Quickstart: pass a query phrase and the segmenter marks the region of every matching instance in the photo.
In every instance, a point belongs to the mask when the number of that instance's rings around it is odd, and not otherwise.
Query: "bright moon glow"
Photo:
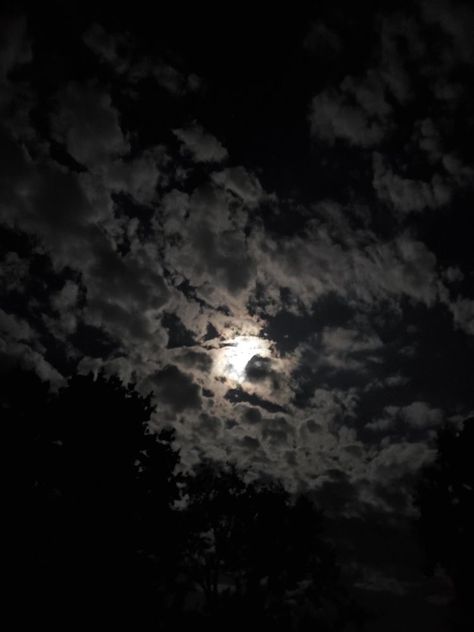
[[[268,341],[254,336],[238,336],[223,344],[217,355],[215,373],[240,383],[244,382],[246,377],[245,372],[246,366],[253,356],[258,355],[266,358],[270,355]]]

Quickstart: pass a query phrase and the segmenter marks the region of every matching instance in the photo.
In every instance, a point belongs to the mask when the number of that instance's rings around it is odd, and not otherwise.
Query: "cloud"
[[[336,431],[340,424],[354,417],[357,407],[358,399],[358,395],[356,390],[352,388],[346,390],[334,388],[324,388],[321,386],[313,389],[311,395],[304,408],[305,416],[311,415],[311,417],[302,428],[302,432],[305,432],[305,427],[313,434],[319,434],[322,430],[331,432]]]
[[[339,353],[337,352],[354,353],[372,351],[379,349],[382,345],[381,340],[375,335],[368,335],[352,329],[348,329],[340,327],[334,328],[326,328],[323,332],[323,344],[329,352]]]
[[[412,211],[419,212],[427,208],[435,209],[445,205],[451,200],[451,188],[448,181],[438,174],[434,174],[430,182],[401,177],[396,174],[389,168],[380,153],[375,152],[373,156],[374,172],[373,185],[378,197],[392,205],[396,211],[403,214]]]
[[[33,332],[27,322],[20,319],[11,314],[6,313],[5,311],[0,309],[0,331],[3,336],[12,338],[13,340],[20,341],[25,341],[33,337]]]
[[[261,446],[260,441],[257,439],[248,435],[246,435],[240,440],[240,444],[245,451],[254,452],[259,450]]]
[[[76,331],[80,309],[78,305],[81,291],[79,285],[68,279],[65,283],[61,290],[51,297],[51,306],[59,316],[60,328],[66,333],[71,334]],[[56,326],[50,322],[50,326]]]
[[[29,63],[32,59],[32,52],[31,43],[28,37],[27,30],[27,21],[25,16],[4,17],[0,16],[0,84],[8,79],[9,73],[16,67]]]
[[[248,172],[244,167],[240,166],[226,169],[220,172],[213,173],[213,178],[214,182],[236,195],[244,202],[249,204],[253,204],[259,201],[263,196],[263,190],[260,183],[256,177]]]
[[[159,85],[173,95],[177,97],[196,92],[201,88],[201,79],[194,73],[185,75],[171,65],[162,60],[156,60],[151,63],[143,62],[132,69],[132,76],[137,79],[149,74],[156,80]]]
[[[220,431],[222,427],[222,423],[217,417],[210,415],[206,413],[200,413],[199,417],[198,428],[198,432],[205,437],[216,438]]]
[[[245,220],[246,212],[242,209],[231,209],[230,201],[223,191],[207,185],[196,189],[190,197],[174,192],[163,199],[164,223],[165,233],[168,237],[165,252],[165,260],[168,266],[190,282],[197,290],[201,298],[215,306],[224,305],[234,306],[239,296],[247,291],[253,280],[253,264],[246,245],[246,239],[241,226]]]
[[[259,253],[259,269],[266,287],[275,285],[291,289],[309,312],[320,297],[332,292],[352,304],[376,304],[382,301],[399,301],[405,296],[429,305],[433,304],[437,298],[436,256],[423,243],[407,234],[401,234],[392,240],[382,241],[369,233],[361,235],[359,244],[356,237],[347,247],[328,235],[324,227],[309,227],[304,236],[274,240],[263,234],[255,240],[255,248]]]
[[[261,411],[257,408],[253,407],[244,406],[242,410],[243,410],[242,415],[242,421],[252,424],[259,424],[262,420],[262,415]]]
[[[322,355],[322,361],[335,368],[340,368],[348,370],[364,370],[364,362],[376,359],[375,352],[379,351],[383,346],[382,342],[377,335],[364,333],[356,330],[339,327],[333,328],[327,327],[323,330],[321,339]]]
[[[110,65],[117,74],[126,77],[132,86],[141,80],[149,78],[153,78],[159,86],[175,97],[182,96],[199,90],[201,86],[201,79],[194,73],[184,74],[160,57],[145,57],[137,53],[138,47],[132,36],[128,33],[116,34],[108,33],[100,24],[94,23],[84,32],[83,37],[84,44],[104,63]]]
[[[94,23],[84,32],[83,39],[86,46],[104,62],[111,64],[120,75],[127,70],[129,66],[129,62],[126,55],[119,51],[130,46],[129,36],[122,34],[109,34],[99,23]]]
[[[441,424],[443,416],[442,410],[438,408],[434,408],[425,402],[417,401],[400,409],[400,413],[405,422],[412,427],[419,428],[433,427]]]
[[[453,318],[456,325],[458,327],[469,335],[474,335],[474,300],[464,298],[460,298],[448,304],[453,316]]]
[[[391,443],[379,451],[370,462],[368,470],[370,476],[386,485],[392,483],[401,478],[407,473],[413,474],[416,471],[425,463],[432,460],[435,452],[434,448],[430,447],[424,442],[415,442],[402,441]]]
[[[57,97],[58,105],[56,113],[52,117],[51,122],[54,135],[57,140],[64,143],[71,156],[80,163],[92,169],[97,168],[112,158],[125,154],[131,148],[121,128],[118,111],[114,108],[110,95],[101,88],[92,84],[82,85],[76,82],[71,82],[61,90]]]
[[[144,252],[138,254],[121,257],[114,250],[105,248],[95,252],[95,259],[89,269],[84,271],[88,290],[88,301],[86,313],[87,321],[99,327],[103,326],[121,337],[131,336],[135,338],[149,338],[160,326],[156,321],[156,317],[167,302],[169,294],[162,276]]]
[[[474,46],[471,35],[474,27],[474,12],[468,4],[450,2],[446,0],[437,0],[431,3],[425,0],[421,3],[422,15],[426,23],[436,26],[446,36],[440,47],[439,56],[446,69],[452,67],[458,62],[473,63]]]
[[[317,141],[336,147],[344,142],[360,152],[361,166],[369,158],[365,150],[376,149],[372,155],[372,185],[378,200],[388,205],[399,221],[403,222],[408,214],[448,207],[461,189],[467,189],[472,178],[472,169],[452,148],[464,143],[458,135],[454,141],[452,126],[447,122],[465,118],[464,105],[468,100],[462,84],[454,78],[454,68],[473,64],[472,42],[468,42],[470,29],[474,23],[474,12],[465,4],[440,1],[421,3],[419,12],[399,11],[395,12],[381,11],[373,16],[374,39],[369,56],[353,71],[335,84],[328,78],[327,84],[312,98],[309,108],[310,135]],[[417,100],[425,102],[424,117],[418,109],[406,107]],[[430,46],[430,38],[436,38],[440,44],[434,49]],[[361,168],[361,176],[370,171]]]
[[[246,378],[252,381],[257,382],[265,380],[272,376],[272,362],[270,358],[264,357],[257,354],[252,357],[247,364],[245,368],[245,372]]]
[[[411,430],[425,430],[435,428],[441,424],[444,416],[441,409],[432,406],[426,402],[422,401],[415,401],[410,404],[403,406],[390,405],[385,407],[382,417],[367,424],[366,427],[371,430],[384,433],[397,432],[403,434],[410,433]]]
[[[278,417],[265,418],[263,425],[262,436],[263,440],[269,441],[272,445],[287,445],[289,438],[295,431],[285,417],[279,416]]]
[[[194,384],[190,376],[182,372],[177,366],[169,365],[148,378],[147,383],[152,389],[159,402],[170,408],[175,413],[183,412],[188,409],[193,409],[197,410],[201,408],[200,388]]]
[[[336,88],[329,88],[314,96],[311,102],[309,117],[311,135],[332,145],[336,140],[347,142],[356,147],[366,148],[377,145],[393,132],[393,109],[388,96],[400,96],[400,87],[393,84],[397,71],[382,58],[379,67],[370,68],[361,76],[346,76]]]
[[[35,165],[26,151],[18,146],[10,137],[7,142],[3,146],[10,159],[10,171],[2,181],[2,202],[0,209],[5,224],[32,236],[41,251],[51,257],[53,269],[59,274],[66,266],[80,273],[85,290],[86,302],[82,315],[86,323],[104,328],[126,343],[130,336],[145,338],[154,335],[158,341],[156,314],[165,304],[169,296],[156,256],[141,245],[135,234],[129,230],[133,225],[132,221],[124,226],[133,249],[123,257],[117,249],[122,236],[121,224],[115,217],[110,193],[99,175],[68,173],[41,156]],[[112,160],[107,148],[99,152],[102,160]],[[92,144],[96,141],[86,138],[87,152],[92,152]],[[65,309],[60,310],[59,318],[65,323]],[[69,310],[70,332],[75,328]],[[99,147],[107,147],[103,142],[99,140]]]
[[[334,91],[329,91],[318,95],[313,98],[309,117],[311,134],[316,137],[333,145],[336,140],[346,141],[355,146],[369,147],[381,142],[386,132],[380,121],[370,115],[359,105],[352,105],[344,100],[343,96]]]
[[[206,352],[190,349],[178,354],[177,359],[180,364],[189,369],[195,369],[209,375],[212,365],[212,359]]]
[[[53,389],[57,388],[64,383],[64,378],[44,357],[43,350],[38,351],[23,343],[10,341],[0,338],[0,372],[7,371],[14,367],[20,366],[22,369],[32,371],[37,374],[41,380],[50,384]]]
[[[157,147],[144,151],[140,156],[130,159],[119,158],[108,162],[102,167],[103,186],[113,193],[122,192],[132,197],[140,204],[148,205],[152,203],[159,185],[167,185],[167,177],[164,172],[164,166],[168,160],[162,148]]]
[[[400,581],[398,578],[388,576],[377,570],[371,569],[364,569],[362,578],[356,582],[357,587],[365,590],[379,592],[388,592],[397,595],[404,595],[412,589],[412,583]]]
[[[3,293],[15,292],[22,292],[27,281],[29,269],[29,261],[21,257],[15,252],[7,252],[1,262],[0,271],[0,286]]]
[[[196,162],[201,163],[207,163],[222,162],[228,157],[228,153],[224,146],[211,134],[207,132],[199,125],[195,123],[191,127],[172,130],[176,137],[182,142],[185,152],[189,153]]]
[[[443,236],[447,223],[454,223],[473,176],[469,153],[460,141],[457,121],[465,121],[466,88],[452,72],[455,58],[469,64],[460,44],[466,38],[460,16],[445,21],[445,4],[414,15],[379,13],[369,26],[378,36],[367,56],[346,66],[352,43],[321,22],[314,23],[304,44],[308,65],[327,54],[335,70],[301,82],[303,97],[292,91],[296,112],[310,108],[311,153],[293,131],[295,155],[284,144],[268,162],[243,133],[232,135],[216,104],[201,98],[198,78],[185,69],[187,60],[163,50],[159,56],[125,32],[119,35],[96,23],[85,30],[82,51],[94,79],[78,80],[68,71],[69,56],[57,84],[33,80],[32,72],[47,74],[41,54],[33,59],[26,20],[16,21],[2,42],[0,217],[7,244],[1,255],[1,359],[3,366],[20,363],[57,382],[61,372],[99,370],[136,382],[143,392],[155,391],[155,422],[175,425],[185,464],[205,455],[242,462],[301,489],[315,488],[341,512],[354,513],[356,503],[382,511],[408,511],[406,487],[417,466],[434,456],[430,441],[441,420],[453,412],[439,408],[430,385],[439,381],[442,362],[423,362],[417,349],[435,349],[442,356],[452,340],[460,346],[474,330],[470,259],[451,257]],[[268,344],[269,357],[253,356],[241,385],[216,372],[216,359],[222,347],[239,334],[261,336]],[[269,154],[274,153],[273,116],[257,119]],[[200,123],[188,124],[197,116],[231,143],[228,148]],[[448,386],[459,410],[465,406],[453,378]],[[434,50],[424,36],[426,23],[431,35],[443,34]],[[278,170],[287,170],[295,184],[289,194]],[[281,119],[282,125],[298,130],[302,121]],[[275,101],[275,117],[288,111]]]

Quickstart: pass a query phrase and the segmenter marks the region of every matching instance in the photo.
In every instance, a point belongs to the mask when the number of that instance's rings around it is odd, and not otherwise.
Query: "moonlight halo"
[[[270,357],[270,347],[269,342],[257,336],[241,335],[233,338],[223,343],[217,353],[215,363],[214,371],[217,376],[226,378],[240,384],[246,381],[246,367],[249,361],[256,355],[266,357]]]

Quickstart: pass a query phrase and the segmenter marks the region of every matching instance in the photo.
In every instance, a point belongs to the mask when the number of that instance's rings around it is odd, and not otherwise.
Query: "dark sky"
[[[241,3],[206,12],[177,3],[171,13],[143,2],[110,11],[99,3],[55,2],[5,10],[0,34],[0,208],[1,258],[0,361],[3,367],[19,362],[56,386],[71,373],[105,370],[156,394],[156,426],[172,423],[177,430],[184,463],[190,465],[206,454],[282,478],[291,489],[308,490],[322,500],[342,531],[378,517],[388,530],[413,515],[410,497],[414,474],[433,457],[435,432],[442,422],[459,423],[474,412],[474,345],[473,130],[474,13],[468,3],[430,2],[318,3],[309,11],[285,6],[260,14]],[[372,563],[361,586],[395,600],[428,589],[416,573],[405,541],[404,563]],[[423,593],[419,607],[436,608]]]

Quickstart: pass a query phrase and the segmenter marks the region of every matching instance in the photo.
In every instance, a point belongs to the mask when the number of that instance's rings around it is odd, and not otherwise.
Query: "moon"
[[[253,356],[258,355],[267,358],[270,354],[268,341],[256,336],[238,336],[222,343],[217,353],[215,371],[216,375],[221,376],[240,384],[246,381],[246,366]]]

